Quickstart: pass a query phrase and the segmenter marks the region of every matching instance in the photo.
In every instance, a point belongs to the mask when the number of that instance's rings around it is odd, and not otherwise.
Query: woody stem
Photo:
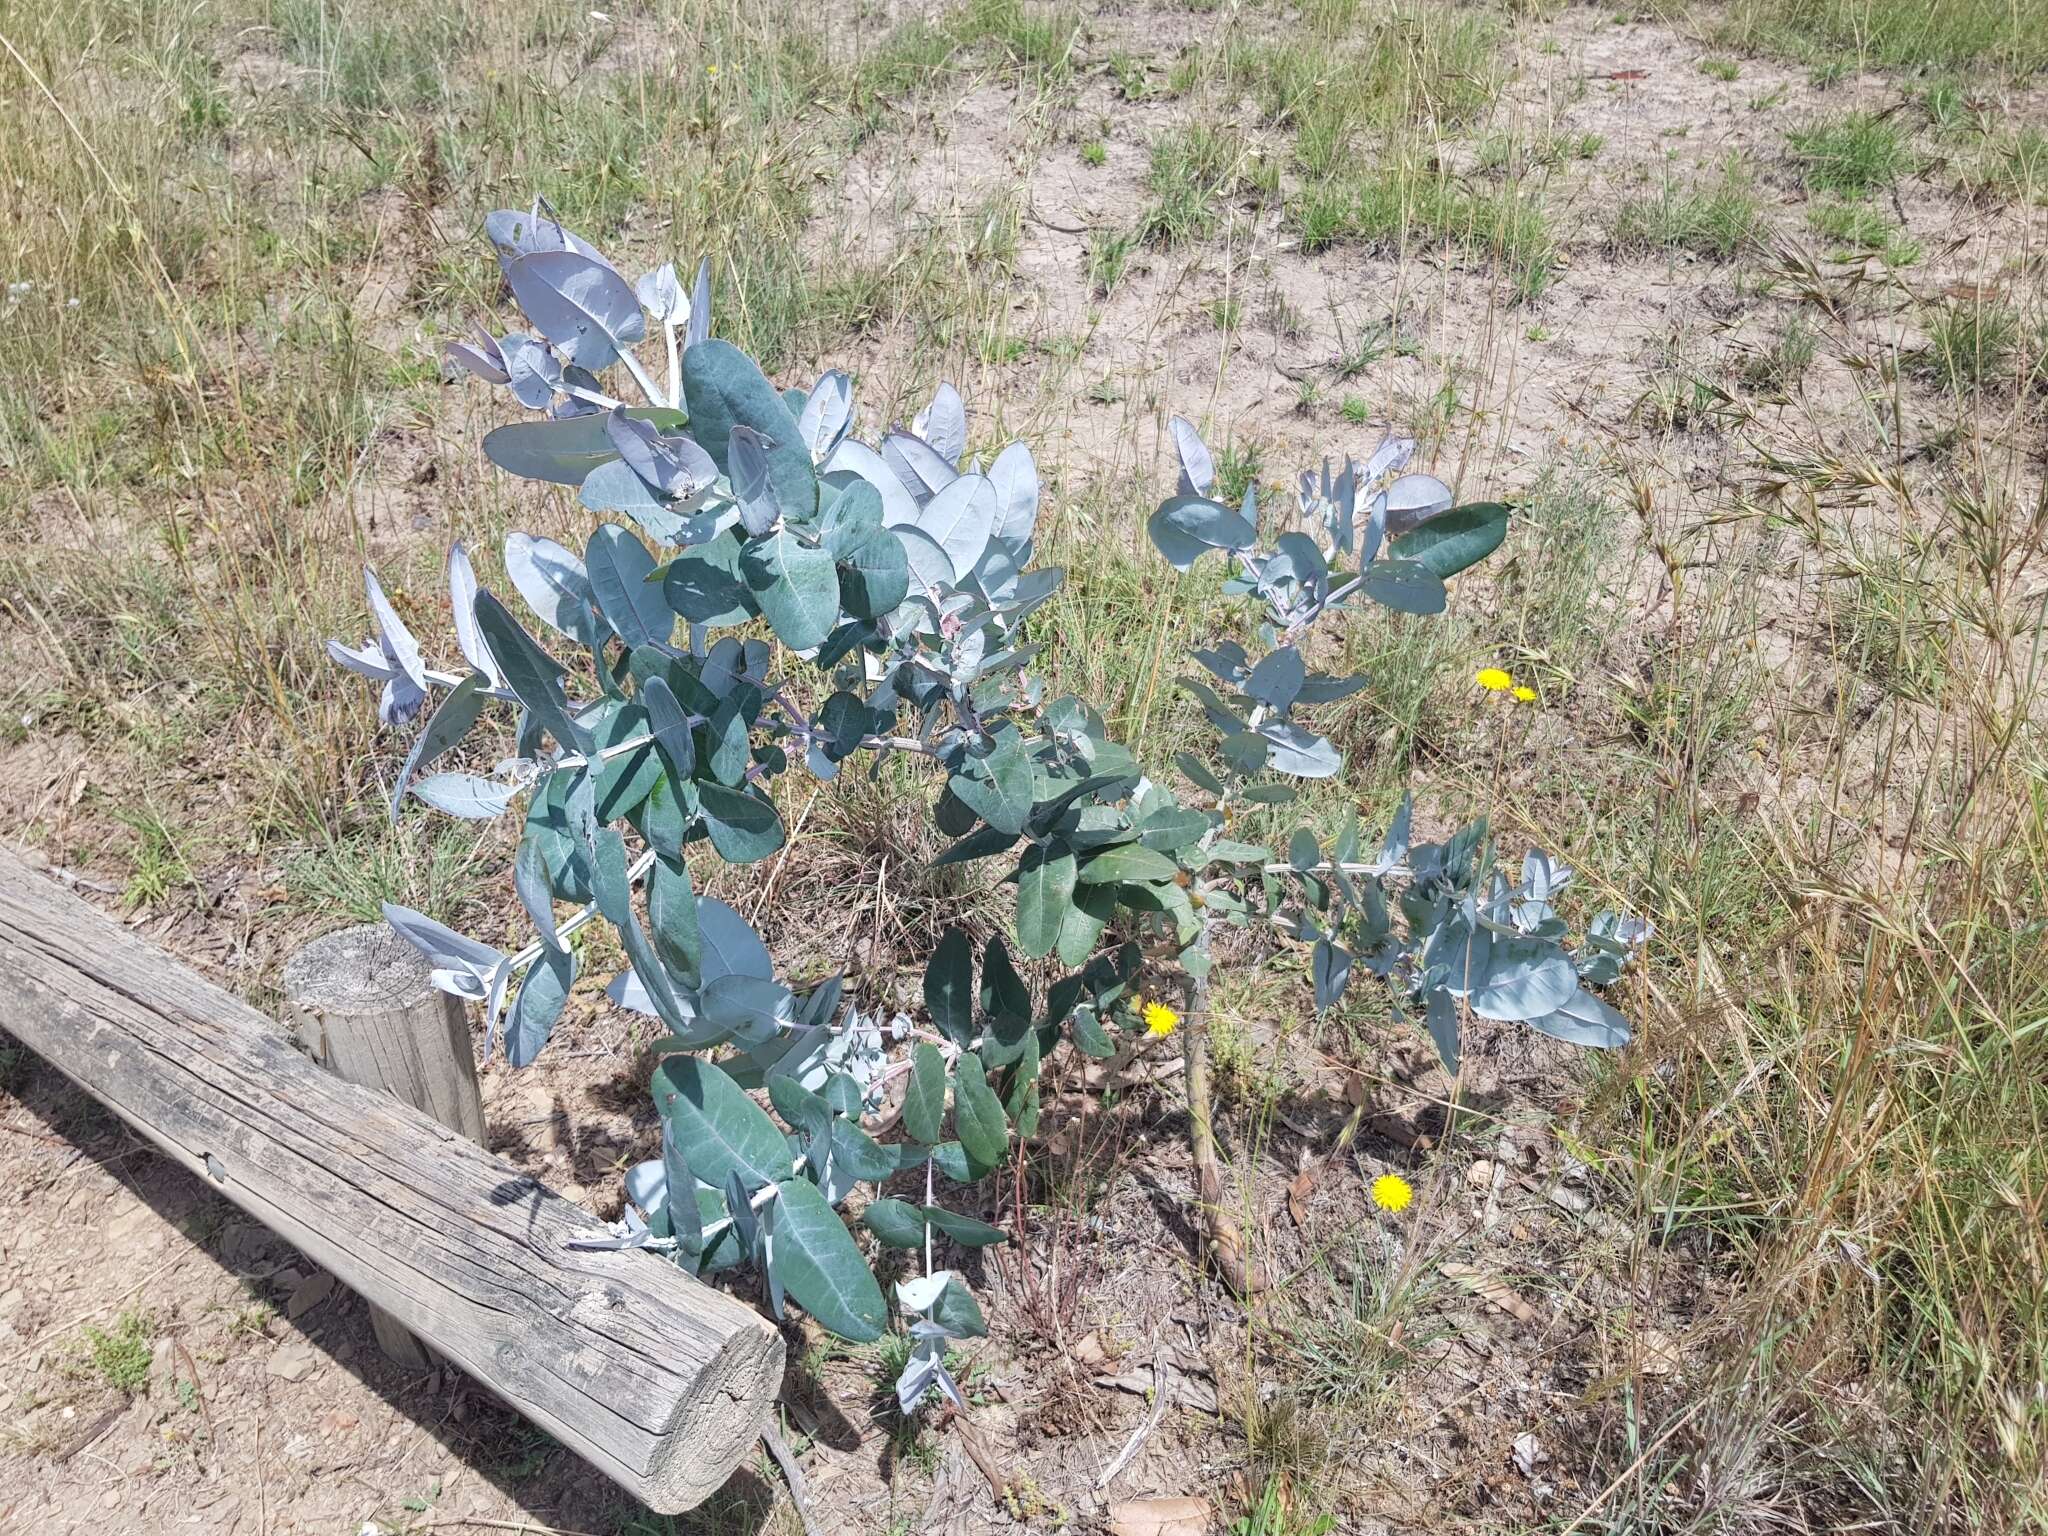
[[[1192,977],[1189,1002],[1182,1028],[1186,1098],[1188,1103],[1190,1147],[1195,1171],[1195,1191],[1211,1260],[1227,1286],[1241,1298],[1265,1288],[1265,1277],[1247,1252],[1241,1232],[1225,1207],[1222,1177],[1213,1129],[1213,1116],[1207,1050],[1209,987],[1206,975]],[[1212,923],[1204,917],[1202,951],[1208,952]]]

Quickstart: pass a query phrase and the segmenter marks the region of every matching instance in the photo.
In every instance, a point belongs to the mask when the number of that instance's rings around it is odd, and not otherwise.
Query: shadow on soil
[[[449,1364],[416,1374],[385,1360],[374,1338],[366,1303],[338,1287],[331,1296],[296,1320],[287,1320],[281,1298],[269,1331],[280,1340],[295,1333],[350,1373],[467,1467],[549,1527],[596,1536],[751,1536],[768,1528],[779,1489],[743,1466],[710,1501],[684,1516],[657,1515]],[[0,1031],[0,1050],[21,1063],[0,1086],[0,1105],[12,1100],[71,1141],[255,1297],[274,1297],[273,1277],[290,1268],[312,1275],[318,1267],[193,1175],[166,1159],[69,1080]],[[432,1509],[408,1513],[393,1488],[390,1508],[373,1512],[387,1528],[433,1522]]]

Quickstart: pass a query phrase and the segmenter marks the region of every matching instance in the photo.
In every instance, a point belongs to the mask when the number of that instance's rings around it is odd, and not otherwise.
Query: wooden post
[[[660,1513],[683,1512],[708,1498],[755,1449],[781,1386],[785,1350],[780,1334],[752,1309],[649,1253],[578,1249],[572,1242],[606,1237],[606,1227],[526,1174],[390,1095],[341,1080],[293,1048],[276,1024],[0,849],[0,1024],[173,1159],[399,1322],[470,1376]]]
[[[301,949],[284,967],[283,987],[298,1042],[316,1062],[348,1081],[386,1092],[481,1145],[485,1127],[465,1008],[460,999],[432,987],[430,966],[417,950],[384,925],[363,925],[329,934]],[[386,1312],[371,1303],[372,1329],[386,1357],[413,1371],[429,1369],[433,1360],[416,1338]]]

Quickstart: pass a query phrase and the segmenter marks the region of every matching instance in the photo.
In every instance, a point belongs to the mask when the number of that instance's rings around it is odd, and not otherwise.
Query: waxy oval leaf
[[[792,1163],[787,1143],[771,1118],[720,1067],[691,1055],[665,1057],[653,1076],[652,1091],[655,1105],[683,1148],[698,1179],[721,1188],[731,1173],[738,1171],[752,1188],[788,1177]]]
[[[783,1290],[829,1331],[858,1344],[878,1338],[887,1325],[887,1305],[868,1263],[841,1218],[816,1187],[803,1178],[785,1179],[779,1186],[772,1265]]]

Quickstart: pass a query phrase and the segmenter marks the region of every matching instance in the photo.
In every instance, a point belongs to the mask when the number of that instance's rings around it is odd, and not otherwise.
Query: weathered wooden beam
[[[283,992],[296,1043],[322,1066],[349,1081],[384,1091],[481,1145],[485,1139],[485,1123],[466,1010],[461,1000],[432,986],[430,965],[417,949],[384,924],[369,924],[331,932],[295,953],[283,968]],[[406,1369],[425,1370],[433,1363],[431,1353],[389,1313],[371,1303],[372,1329],[386,1357]]]
[[[601,1230],[589,1215],[450,1129],[385,1094],[338,1078],[295,1050],[277,1025],[0,850],[0,1024],[159,1147],[660,1513],[687,1510],[719,1488],[756,1442],[781,1385],[782,1338],[753,1310],[645,1253],[572,1250],[568,1240]]]

